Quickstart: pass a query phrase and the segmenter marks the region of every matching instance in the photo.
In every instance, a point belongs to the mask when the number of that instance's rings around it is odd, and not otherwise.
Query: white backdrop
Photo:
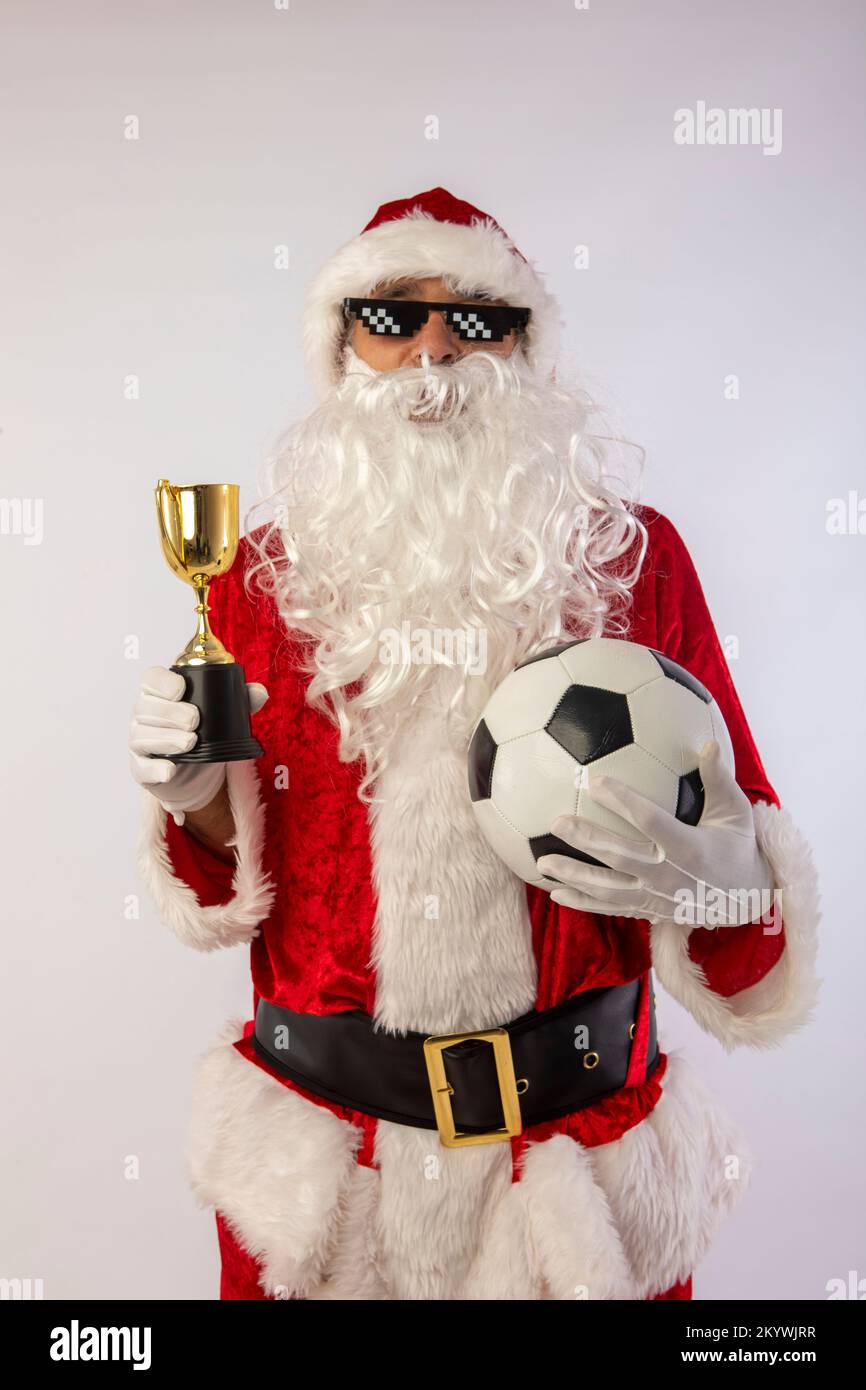
[[[226,1017],[252,1008],[245,952],[200,956],[177,945],[144,898],[133,920],[138,795],[127,770],[127,725],[142,669],[172,660],[190,633],[191,602],[160,557],[151,493],[158,476],[241,480],[249,504],[267,442],[311,400],[299,349],[299,312],[308,276],[385,201],[441,184],[493,214],[546,274],[566,313],[568,353],[648,451],[642,497],[671,516],[693,553],[719,633],[740,643],[731,668],[771,781],[816,850],[825,898],[820,970],[826,982],[817,1024],[776,1051],[727,1054],[661,993],[662,1045],[682,1047],[745,1128],[759,1159],[753,1185],[696,1275],[695,1297],[824,1298],[828,1279],[864,1275],[861,909],[865,534],[828,534],[827,502],[866,488],[863,454],[863,144],[860,85],[865,14],[858,2],[614,0],[415,4],[197,0],[111,8],[90,0],[49,8],[4,0],[2,41],[4,346],[0,398],[3,767],[2,1203],[0,1277],[43,1278],[46,1297],[214,1298],[218,1281],[215,1228],[187,1191],[182,1159],[192,1068]],[[781,147],[674,143],[674,111],[699,105],[781,111]],[[274,268],[278,246],[288,247],[289,269]]]

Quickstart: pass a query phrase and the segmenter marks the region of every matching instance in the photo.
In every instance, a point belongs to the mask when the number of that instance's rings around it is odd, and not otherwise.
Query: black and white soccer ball
[[[655,649],[619,639],[594,638],[568,641],[526,660],[505,678],[490,698],[473,732],[468,756],[470,796],[481,832],[499,857],[524,881],[550,890],[559,885],[539,872],[537,859],[556,852],[595,865],[601,861],[564,843],[549,830],[558,815],[575,814],[632,839],[638,834],[629,822],[592,800],[590,784],[593,769],[615,777],[689,824],[697,824],[703,811],[703,787],[698,771],[700,750],[709,739],[718,739],[725,764],[734,772],[734,751],[722,714],[710,692],[688,671]]]

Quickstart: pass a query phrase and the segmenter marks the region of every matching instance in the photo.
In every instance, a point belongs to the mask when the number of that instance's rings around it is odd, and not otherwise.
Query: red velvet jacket
[[[240,781],[253,764],[229,765],[236,822],[241,814],[237,868],[212,855],[149,798],[142,864],[158,908],[182,938],[200,949],[249,941],[254,1006],[260,995],[297,1011],[324,1013],[357,1008],[373,1013],[377,978],[372,962],[376,902],[367,811],[357,796],[360,766],[338,761],[336,727],[305,702],[306,676],[271,599],[244,590],[243,573],[251,548],[244,540],[235,566],[211,591],[212,626],[252,680],[265,684],[270,698],[253,723],[265,755],[255,764],[263,809],[257,831],[241,807]],[[716,635],[698,576],[684,543],[669,520],[650,507],[641,507],[650,542],[634,595],[629,639],[662,651],[688,669],[713,693],[723,713],[735,751],[737,780],[756,808],[756,830],[783,894],[783,929],[769,935],[762,923],[710,931],[589,914],[558,905],[541,889],[526,886],[538,980],[535,1007],[543,1010],[587,989],[643,978],[644,1003],[652,966],[666,989],[726,1046],[770,1046],[809,1018],[814,1000],[814,935],[818,909],[813,880],[802,880],[808,853],[768,780]],[[513,1177],[518,1179],[526,1144],[565,1134],[586,1148],[612,1144],[651,1113],[663,1091],[669,1057],[644,1081],[646,1008],[626,1087],[592,1107],[528,1131],[512,1143]],[[377,1120],[320,1099],[278,1076],[279,1084],[355,1126],[364,1134],[356,1155],[362,1166],[375,1165]],[[250,1021],[234,1046],[247,1062],[266,1071],[249,1043]]]
[[[263,863],[276,884],[280,914],[271,913],[250,948],[255,1005],[260,995],[298,1011],[325,1013],[357,1008],[372,1012],[376,977],[369,965],[375,907],[365,806],[358,799],[359,765],[338,762],[336,727],[305,703],[306,678],[297,667],[297,650],[286,637],[271,600],[250,600],[241,582],[250,547],[245,541],[238,562],[211,592],[211,624],[252,680],[265,684],[270,699],[255,720],[255,731],[266,753],[258,764],[266,810],[267,836]],[[629,639],[660,650],[694,673],[714,695],[724,715],[736,754],[736,779],[751,800],[780,804],[763,766],[709,614],[700,581],[684,543],[668,519],[649,507],[639,509],[650,535],[647,556],[636,586]],[[544,890],[527,885],[539,979],[536,1009],[552,1007],[579,991],[634,980],[652,965],[649,923],[588,914],[555,904]],[[761,981],[784,951],[784,931],[769,935],[761,922],[722,930],[694,929],[688,937],[688,956],[702,968],[710,989],[725,999]],[[216,857],[168,817],[166,837],[173,866],[206,906],[229,901],[234,866]],[[608,1138],[637,1119],[658,1093],[657,1078],[643,1091],[573,1116],[574,1129],[588,1143],[597,1132]]]

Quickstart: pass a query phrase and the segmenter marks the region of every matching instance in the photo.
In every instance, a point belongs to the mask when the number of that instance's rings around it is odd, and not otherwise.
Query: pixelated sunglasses
[[[431,302],[369,298],[346,298],[343,302],[344,313],[360,321],[373,335],[406,338],[414,336],[427,321],[431,311],[441,312],[447,326],[464,341],[500,342],[513,331],[525,328],[532,312],[528,309],[509,306]]]

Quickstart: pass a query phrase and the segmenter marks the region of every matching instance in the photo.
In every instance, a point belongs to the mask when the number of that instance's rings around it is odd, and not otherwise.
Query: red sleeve
[[[643,571],[655,586],[658,649],[692,672],[714,696],[727,724],[735,754],[736,780],[751,802],[766,801],[779,807],[779,799],[768,779],[730,673],[695,566],[683,540],[669,519],[648,507],[641,513],[650,537]],[[769,933],[761,921],[743,926],[693,930],[689,936],[688,955],[702,967],[711,990],[726,997],[758,982],[778,960],[784,948],[784,927]]]
[[[169,814],[166,821],[166,848],[174,873],[193,889],[201,905],[205,907],[229,902],[233,894],[235,863],[224,860],[210,851],[187,830],[175,823],[173,816]]]

